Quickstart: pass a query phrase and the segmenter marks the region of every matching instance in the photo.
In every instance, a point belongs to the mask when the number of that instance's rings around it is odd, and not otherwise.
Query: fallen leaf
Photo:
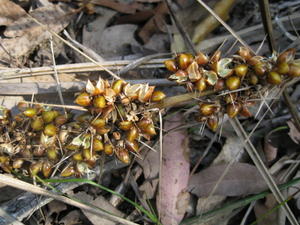
[[[98,196],[94,201],[92,196],[87,194],[84,192],[78,192],[73,196],[83,201],[86,201],[95,206],[105,210],[108,212],[109,212],[120,217],[122,217],[124,216],[122,212],[121,212],[110,204],[104,197],[100,196]],[[113,225],[117,224],[116,222],[108,220],[109,219],[102,218],[94,214],[87,212],[83,210],[83,212],[90,222],[96,225],[100,224],[103,225]]]
[[[128,4],[121,3],[116,1],[108,0],[93,0],[93,4],[110,8],[115,10],[121,13],[129,14],[133,14],[134,13],[138,10],[143,10],[144,8],[144,6],[142,4],[135,2]]]
[[[12,1],[8,0],[2,0],[0,6],[0,25],[5,26],[9,25],[15,21],[16,20],[23,16],[25,16],[26,13],[24,9]]]
[[[80,211],[78,210],[74,210],[70,212],[59,221],[59,224],[69,225],[80,224]]]
[[[292,121],[287,121],[288,126],[290,129],[289,133],[288,133],[291,138],[295,143],[299,144],[300,138],[300,133]]]
[[[10,62],[11,57],[16,58],[22,56],[31,51],[38,45],[50,37],[50,33],[43,28],[39,25],[31,18],[27,16],[23,16],[7,26],[4,32],[4,38],[1,39],[1,45],[3,46],[0,50],[0,59],[6,62]],[[48,30],[49,29],[57,33],[64,29],[67,26],[71,19],[70,15],[67,14],[71,12],[71,8],[66,6],[62,7],[60,3],[56,5],[52,4],[52,6],[42,7],[35,9],[29,14],[40,22],[48,26]],[[8,56],[7,51],[9,54]]]
[[[189,175],[189,167],[190,167],[187,140],[186,130],[182,129],[166,134],[163,139],[162,166],[159,187],[159,195],[157,198],[157,206],[159,210],[162,224],[179,224],[183,217],[186,209],[182,208],[178,208],[180,199],[180,197],[187,187]],[[169,130],[175,127],[182,125],[184,122],[183,116],[177,113],[170,120],[165,122],[164,130]],[[182,205],[181,207],[186,207],[186,205]]]
[[[271,214],[270,211],[278,204],[277,202],[273,195],[274,194],[269,194],[266,198],[265,202],[261,201],[257,201],[255,205],[254,206],[254,210],[256,218],[257,224],[260,225],[270,224],[274,225],[278,225],[278,210],[274,210]]]
[[[216,189],[214,195],[233,196],[237,196],[250,194],[257,193],[266,189],[267,189],[267,185],[261,176],[258,170],[255,166],[245,163],[239,163],[237,162],[232,165]],[[194,194],[198,196],[208,196],[211,192],[223,172],[226,168],[228,164],[222,164],[209,167],[196,174],[192,175],[190,179],[188,189]]]
[[[140,191],[142,195],[143,199],[150,199],[154,198],[156,193],[157,187],[159,181],[158,179],[154,179],[150,181],[145,181],[139,188]]]
[[[278,148],[272,145],[269,140],[265,140],[264,143],[264,150],[263,148],[267,162],[270,162],[274,160],[277,156]]]

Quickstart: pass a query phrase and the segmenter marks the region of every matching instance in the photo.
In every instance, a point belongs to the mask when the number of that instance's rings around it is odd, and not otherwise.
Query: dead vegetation
[[[300,122],[298,109],[299,93],[299,1],[262,1],[226,0],[219,1],[161,0],[37,0],[2,0],[0,7],[0,92],[1,102],[0,177],[1,187],[0,224],[247,224],[299,224],[299,136]]]

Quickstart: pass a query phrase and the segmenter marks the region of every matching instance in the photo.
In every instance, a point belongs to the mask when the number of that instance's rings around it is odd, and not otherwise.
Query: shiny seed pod
[[[151,136],[155,136],[156,134],[155,128],[153,124],[151,124],[147,126],[146,129],[143,130],[144,133]]]
[[[226,108],[226,111],[229,117],[232,118],[233,118],[238,115],[239,112],[241,108],[241,105],[239,103],[236,103],[232,104],[228,104]]]
[[[68,122],[68,121],[71,117],[71,114],[66,114],[68,115],[62,114],[64,115],[60,115],[56,117],[54,121],[55,125],[60,126]]]
[[[174,59],[170,59],[172,60],[168,60],[164,61],[164,66],[165,64],[166,69],[172,72],[176,72],[178,69],[176,62]]]
[[[258,81],[258,77],[254,74],[251,74],[250,78],[249,82],[250,80],[250,84],[255,85],[257,84],[259,80]]]
[[[267,76],[267,79],[268,83],[275,85],[279,85],[282,81],[281,76],[279,73],[272,71],[274,72],[269,72]]]
[[[280,54],[277,58],[277,64],[284,63],[289,63],[293,60],[294,60],[295,55],[296,53],[296,49],[292,48],[291,48],[289,49],[288,49]]]
[[[138,152],[139,150],[139,145],[137,141],[130,142],[127,140],[126,139],[125,145],[127,150],[134,152]]]
[[[105,126],[106,125],[106,121],[104,119],[98,118],[94,120],[91,122],[91,124],[92,126],[97,129],[97,128],[101,128]]]
[[[240,47],[237,53],[239,54],[237,55],[240,55],[243,59],[247,61],[248,60],[252,57],[251,51],[247,48],[242,46],[243,47]]]
[[[148,126],[149,125],[152,123],[152,120],[148,118],[144,118],[140,120],[137,124],[138,128],[140,128],[142,130],[146,129]]]
[[[132,142],[138,138],[139,134],[139,131],[138,130],[135,126],[133,127],[128,131],[127,130],[126,139],[130,142]]]
[[[203,65],[207,64],[209,60],[207,56],[201,52],[199,52],[195,58],[195,62],[196,61],[198,65]]]
[[[37,115],[37,109],[33,108],[28,108],[22,113],[26,116],[32,118]]]
[[[113,82],[112,87],[113,90],[117,95],[121,93],[123,88],[123,85],[126,83],[122,80],[117,80]]]
[[[218,79],[215,85],[214,86],[214,90],[216,91],[220,91],[224,89],[225,87],[225,80],[223,79]]]
[[[130,158],[129,154],[127,150],[122,148],[120,148],[116,151],[116,155],[118,159],[122,162],[126,164],[129,164],[130,162]]]
[[[175,74],[169,76],[168,78],[169,80],[177,82],[178,84],[182,84],[182,83],[187,81],[188,77],[188,73],[186,71],[182,70],[178,70]]]
[[[35,162],[30,165],[29,169],[31,176],[36,176],[42,169],[42,165],[44,164],[40,161],[36,162]]]
[[[254,65],[254,70],[256,75],[261,76],[263,76],[266,72],[267,71],[266,66],[262,63],[258,63]]]
[[[114,152],[113,146],[110,144],[106,143],[104,146],[104,151],[106,155],[112,155]]]
[[[42,170],[43,176],[46,178],[50,177],[51,174],[53,170],[53,165],[48,161],[44,161],[43,163]]]
[[[236,65],[234,68],[235,74],[236,75],[242,78],[243,77],[247,74],[248,70],[248,65],[246,64],[238,64],[240,65]]]
[[[9,162],[9,160],[10,160],[8,156],[2,156],[4,155],[1,156],[0,154],[0,163],[3,164]]]
[[[181,53],[183,54],[179,54],[176,59],[178,64],[179,68],[183,70],[187,69],[187,68],[192,62],[194,57],[193,56],[193,55],[186,53]]]
[[[96,138],[94,138],[93,141],[93,150],[96,151],[100,151],[104,150],[104,145],[102,141]]]
[[[58,159],[58,152],[56,148],[54,147],[49,147],[47,150],[47,157],[49,160],[53,160],[54,161]]]
[[[75,171],[76,172],[73,166],[70,165],[65,168],[63,170],[60,175],[60,176],[65,177],[69,177],[75,175]]]
[[[14,158],[12,167],[15,169],[19,169],[23,166],[24,160],[22,159],[15,159]]]
[[[75,153],[72,157],[74,161],[82,161],[83,159],[82,153],[80,151],[79,153]]]
[[[292,77],[299,77],[300,75],[300,63],[294,63],[290,64],[289,76],[290,75]]]
[[[75,100],[75,103],[81,106],[85,106],[86,107],[91,105],[91,100],[90,96],[87,92],[83,92],[77,96]]]
[[[201,78],[200,80],[195,83],[195,89],[199,91],[200,92],[205,91],[207,87],[207,85],[205,79],[206,78]]]
[[[31,128],[35,131],[39,131],[43,129],[44,127],[44,122],[42,118],[40,117],[38,117],[34,119],[33,120],[31,123]]]
[[[102,135],[106,134],[112,129],[108,126],[103,126],[105,127],[96,128],[96,133]]]
[[[78,145],[70,144],[69,143],[66,147],[67,150],[74,151],[79,150],[80,146]]]
[[[289,65],[289,64],[285,62],[281,62],[283,63],[277,64],[276,71],[278,73],[282,75],[284,75],[288,74],[290,70]]]
[[[90,149],[88,148],[86,148],[82,150],[82,154],[84,159],[86,160],[90,160],[92,157],[92,153]]]
[[[209,116],[216,112],[216,108],[215,104],[207,103],[203,103],[201,104],[200,105],[200,114],[204,116]]]
[[[44,129],[44,134],[48,136],[55,136],[57,134],[58,130],[58,128],[52,123],[48,124],[47,124]]]
[[[224,99],[226,103],[232,103],[236,101],[237,99],[237,93],[230,93],[226,95],[225,95]]]
[[[42,117],[45,123],[49,123],[53,121],[59,114],[59,112],[54,110],[50,110],[52,111],[43,111],[42,113]]]
[[[106,107],[106,100],[104,96],[100,96],[96,97],[93,101],[93,103],[94,107],[103,109],[104,108]]]
[[[226,85],[229,90],[235,90],[239,88],[240,86],[240,78],[237,76],[230,76],[230,77],[226,79]]]
[[[166,96],[162,91],[156,90],[158,91],[154,91],[151,98],[151,102],[158,102],[164,99]]]
[[[118,125],[120,129],[126,131],[130,130],[133,126],[133,123],[130,121],[120,121]]]
[[[218,126],[218,124],[219,120],[217,116],[210,116],[207,120],[207,124],[208,128],[209,128],[214,132],[217,130]]]

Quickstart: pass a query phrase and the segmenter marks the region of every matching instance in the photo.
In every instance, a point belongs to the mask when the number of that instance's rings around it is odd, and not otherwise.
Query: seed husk
[[[226,79],[226,85],[229,90],[235,90],[239,88],[240,86],[240,78],[237,76],[230,76],[230,77]]]
[[[55,136],[57,134],[58,130],[58,128],[52,123],[48,124],[47,124],[44,129],[44,134],[48,136]]]

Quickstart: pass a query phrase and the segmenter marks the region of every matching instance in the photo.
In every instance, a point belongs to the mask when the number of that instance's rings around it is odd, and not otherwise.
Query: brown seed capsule
[[[208,63],[208,61],[209,61],[207,56],[201,52],[199,52],[196,57],[195,60],[196,61],[198,65],[204,65]]]
[[[82,154],[84,159],[86,160],[90,160],[92,157],[92,153],[90,148],[86,148],[82,150]]]
[[[183,83],[183,82],[187,81],[188,77],[188,75],[186,71],[182,70],[178,70],[175,74],[169,76],[168,78],[169,80],[177,82],[179,84]]]
[[[164,99],[166,96],[162,91],[156,90],[158,91],[154,91],[151,98],[151,102],[158,102]]]
[[[47,178],[51,175],[53,169],[53,165],[48,161],[44,161],[43,164],[42,168],[42,172],[44,177]]]
[[[153,124],[151,124],[147,126],[146,129],[143,130],[145,134],[152,136],[156,135],[156,133],[155,128]]]
[[[258,83],[258,78],[255,74],[251,74],[250,78],[249,82],[250,80],[250,84],[255,85]]]
[[[195,83],[195,86],[196,90],[201,91],[199,92],[206,90],[207,86],[206,83],[205,78],[201,78],[200,80]]]
[[[113,90],[117,95],[121,93],[122,91],[123,85],[126,83],[122,80],[117,80],[113,82],[112,87]]]
[[[293,60],[294,60],[295,55],[296,51],[297,50],[293,48],[289,48],[291,49],[288,49],[280,54],[277,59],[277,64],[284,63],[282,62],[289,63]]]
[[[243,116],[244,117],[251,117],[252,115],[252,114],[249,110],[247,106],[243,105],[239,113],[239,115]]]
[[[42,117],[45,123],[49,123],[53,121],[59,114],[59,112],[54,110],[50,110],[52,111],[46,111],[42,112]]]
[[[14,159],[13,162],[13,166],[11,166],[15,169],[20,169],[22,166],[24,162],[24,160],[22,159]]]
[[[240,55],[243,59],[247,61],[248,60],[252,57],[252,55],[249,49],[245,47],[241,46],[243,47],[240,47],[238,51],[238,55]]]
[[[74,151],[79,150],[80,146],[79,145],[69,144],[66,146],[67,151],[68,150]]]
[[[106,124],[105,120],[100,118],[96,118],[98,119],[93,120],[91,123],[92,126],[97,129],[97,128],[101,128],[105,126]]]
[[[44,164],[40,161],[36,162],[35,162],[31,164],[29,169],[31,176],[36,176],[42,169],[42,165]]]
[[[96,151],[100,151],[104,150],[104,146],[102,141],[96,138],[94,138],[93,141],[93,150]]]
[[[10,160],[8,156],[2,156],[4,155],[1,156],[0,154],[0,163],[3,164],[9,162],[9,160]]]
[[[237,93],[230,93],[226,95],[225,95],[224,99],[226,103],[232,103],[236,101],[237,97]]]
[[[94,107],[103,109],[104,108],[106,107],[106,101],[104,96],[100,96],[96,97],[93,101],[93,103]]]
[[[290,66],[289,75],[293,77],[299,77],[300,75],[300,62],[298,63],[291,63]]]
[[[26,116],[32,118],[36,115],[37,115],[37,109],[33,108],[28,108],[22,113]]]
[[[272,71],[274,72],[269,72],[267,76],[267,79],[268,83],[275,85],[279,85],[282,81],[281,76],[279,73]]]
[[[126,164],[129,164],[130,162],[130,158],[129,154],[127,150],[122,148],[120,148],[116,151],[116,155],[119,160]]]
[[[214,52],[210,59],[210,63],[213,64],[219,61],[221,57],[221,52],[222,51],[218,50]]]
[[[91,100],[90,96],[87,92],[83,92],[77,96],[75,100],[75,103],[81,106],[90,106],[91,104]]]
[[[96,128],[96,133],[102,135],[106,134],[112,129],[108,126],[106,126],[102,127]]]
[[[130,121],[121,121],[119,124],[119,128],[122,130],[126,131],[131,129],[133,127],[133,123]]]
[[[112,155],[114,152],[113,146],[111,144],[107,144],[107,142],[104,146],[104,151],[106,155]]]
[[[53,160],[54,161],[58,159],[58,153],[56,148],[54,147],[49,147],[47,150],[47,157],[49,160]]]
[[[82,153],[80,151],[79,153],[75,153],[72,157],[74,161],[82,161],[83,159]]]
[[[23,102],[19,102],[17,106],[18,110],[22,112],[26,110],[27,108],[28,110],[28,103]]]
[[[235,73],[235,75],[240,76],[238,77],[243,77],[247,74],[248,70],[248,65],[246,64],[238,64],[240,65],[236,65],[234,69]]]
[[[207,103],[204,103],[200,104],[200,114],[204,116],[209,116],[213,114],[213,112],[214,114],[216,110],[216,106],[215,104]]]
[[[62,114],[64,115],[60,115],[55,118],[54,123],[58,126],[60,126],[66,123],[71,117],[71,115],[69,114],[65,115],[67,114]]]
[[[233,118],[238,115],[239,112],[241,108],[241,105],[238,103],[231,104],[233,103],[229,104],[228,104],[226,108],[226,111],[229,117],[232,118]]]
[[[43,129],[44,127],[44,122],[42,118],[40,117],[38,117],[34,119],[31,123],[31,128],[35,131],[39,131]]]
[[[126,138],[129,142],[133,142],[136,138],[137,139],[139,135],[139,133],[138,129],[134,126],[128,131],[127,132]]]
[[[47,124],[44,129],[44,134],[48,136],[55,136],[57,134],[58,130],[58,128],[52,123],[48,124]]]
[[[240,78],[237,76],[230,76],[230,77],[226,79],[226,85],[229,90],[235,90],[239,88],[240,86]]]
[[[178,65],[180,69],[184,70],[192,63],[193,59],[193,55],[186,53],[181,53],[183,54],[179,54],[176,59],[177,59]]]
[[[210,116],[207,121],[207,125],[211,130],[215,132],[216,131],[218,127],[218,123],[219,121],[217,116]]]
[[[65,168],[63,170],[60,175],[60,176],[65,177],[69,177],[74,175],[75,174],[75,170],[73,166],[70,165]]]
[[[283,62],[279,64],[277,64],[276,71],[278,73],[282,75],[284,75],[288,74],[290,69],[288,63],[284,62]]]
[[[134,152],[138,152],[139,150],[139,146],[137,141],[133,141],[133,142],[126,141],[125,145],[127,150]]]
[[[170,59],[172,60],[168,60],[164,61],[164,62],[166,69],[172,72],[176,72],[178,69],[176,62],[174,59]]]
[[[140,128],[142,130],[146,129],[148,126],[149,125],[153,122],[152,121],[150,118],[144,118],[140,120],[137,124],[138,128]]]
[[[261,76],[263,76],[266,72],[267,71],[266,66],[262,63],[258,63],[254,65],[254,70],[256,74],[256,75]]]
[[[77,121],[81,123],[85,123],[91,120],[92,116],[90,113],[84,113],[80,115],[76,118]]]
[[[224,79],[220,79],[222,78],[218,79],[215,85],[214,86],[214,90],[219,91],[223,90],[225,87],[225,83]]]

